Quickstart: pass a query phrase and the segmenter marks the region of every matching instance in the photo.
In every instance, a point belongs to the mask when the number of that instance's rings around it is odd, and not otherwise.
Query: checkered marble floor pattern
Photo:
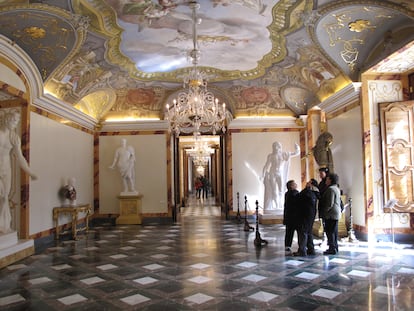
[[[221,212],[220,207],[208,205],[209,206],[190,206],[181,208],[181,213],[183,217],[208,217],[212,216],[213,217],[219,217],[221,216]]]
[[[323,249],[317,249],[318,256],[298,257],[286,256],[284,249],[284,227],[280,225],[260,225],[259,230],[262,238],[269,242],[266,246],[259,248],[254,247],[255,232],[243,232],[244,224],[238,224],[233,220],[226,221],[222,217],[206,216],[192,217],[181,216],[177,223],[169,225],[139,225],[96,227],[78,241],[59,241],[46,250],[0,270],[0,310],[221,310],[414,310],[414,252],[412,248],[398,249],[387,247],[376,247],[365,244],[340,244],[339,254],[334,256],[322,256]]]

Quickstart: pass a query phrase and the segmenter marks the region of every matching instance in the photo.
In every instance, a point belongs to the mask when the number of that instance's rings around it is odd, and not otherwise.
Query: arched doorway
[[[178,138],[179,176],[179,193],[184,207],[189,198],[196,197],[196,188],[195,186],[197,178],[202,176],[207,180],[208,186],[208,196],[213,197],[216,205],[221,206],[222,180],[222,170],[221,143],[220,136],[216,135],[202,135],[197,138],[193,136],[181,136]]]

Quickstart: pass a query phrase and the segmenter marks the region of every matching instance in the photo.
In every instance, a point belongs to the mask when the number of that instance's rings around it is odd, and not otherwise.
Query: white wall
[[[365,226],[364,182],[363,167],[361,115],[360,107],[359,106],[328,121],[328,130],[333,136],[333,143],[331,147],[333,157],[335,173],[339,175],[339,184],[347,198],[352,198],[352,207],[353,223],[358,225]]]
[[[0,64],[0,81],[5,81],[10,85],[19,90],[26,91],[26,88],[20,77],[8,67],[2,64]]]
[[[30,182],[30,223],[29,234],[34,234],[54,227],[52,216],[53,207],[60,206],[61,202],[58,195],[59,190],[63,185],[67,183],[68,178],[72,177],[76,178],[77,203],[93,203],[93,135],[84,132],[35,113],[31,113],[30,134],[30,167],[37,174],[38,179]],[[62,216],[59,224],[70,223],[70,216]]]
[[[277,141],[281,143],[283,151],[295,152],[295,142],[300,146],[299,135],[299,130],[292,132],[260,132],[232,133],[232,140],[233,194],[233,210],[237,212],[237,192],[239,192],[240,198],[240,210],[244,211],[244,197],[246,194],[250,210],[255,210],[255,203],[257,199],[259,203],[259,207],[263,208],[264,194],[264,189],[262,177],[263,167],[266,163],[267,157],[272,151],[272,144]],[[301,171],[300,156],[291,158],[290,168],[288,176],[288,179],[294,179],[300,186],[301,182]]]
[[[101,136],[99,139],[99,173],[100,213],[105,214],[112,213],[119,213],[119,205],[117,197],[123,189],[122,179],[117,169],[110,169],[116,149],[121,145],[121,138],[127,139],[127,144],[133,147],[135,151],[136,159],[135,171],[136,175],[136,190],[143,196],[142,201],[142,213],[164,213],[168,212],[167,195],[167,157],[166,138],[165,134],[145,134],[143,135],[111,136]]]

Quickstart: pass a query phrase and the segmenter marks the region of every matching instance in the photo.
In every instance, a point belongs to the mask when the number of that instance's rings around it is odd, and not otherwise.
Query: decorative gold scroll
[[[393,208],[395,212],[414,213],[414,132],[413,127],[414,101],[405,101],[407,102],[383,103],[380,104],[380,115],[382,142],[382,155],[383,169],[384,191],[384,206],[387,206],[387,202],[393,199],[397,200]],[[384,208],[384,212],[391,212],[390,208]]]

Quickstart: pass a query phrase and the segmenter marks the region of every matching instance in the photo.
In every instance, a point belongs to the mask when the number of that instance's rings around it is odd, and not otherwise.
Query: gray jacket
[[[319,206],[321,214],[320,217],[324,219],[332,219],[339,220],[341,216],[341,203],[340,190],[338,186],[335,184],[328,187],[323,193],[319,202]]]

